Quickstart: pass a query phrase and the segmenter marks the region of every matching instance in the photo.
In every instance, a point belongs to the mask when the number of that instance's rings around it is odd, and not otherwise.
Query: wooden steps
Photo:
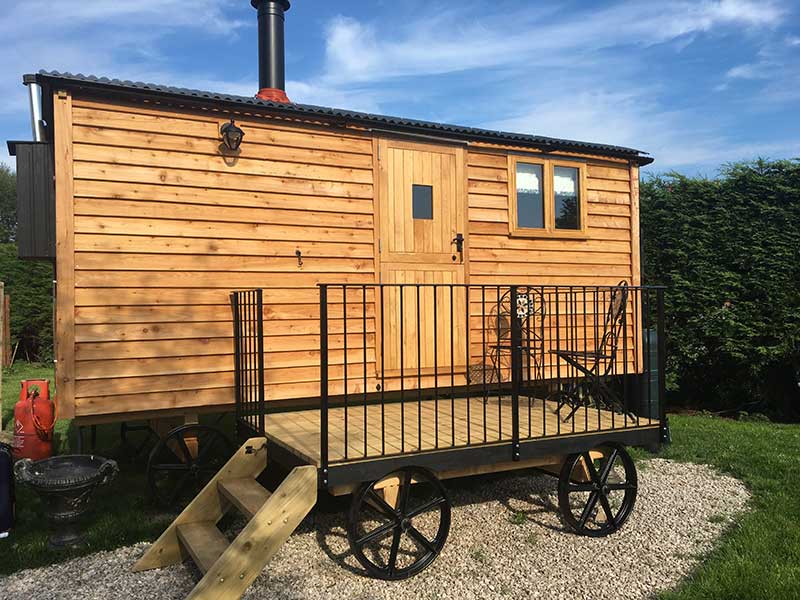
[[[244,515],[251,519],[270,497],[271,493],[252,478],[239,478],[218,483],[219,492],[227,499]]]
[[[250,438],[176,519],[133,567],[134,571],[163,567],[181,562],[187,556],[193,560],[204,575],[187,598],[201,600],[239,598],[315,504],[317,495],[317,469],[313,466],[296,467],[272,494],[254,479],[266,468],[266,438]],[[231,543],[216,526],[220,519],[232,507],[250,520]]]
[[[189,523],[177,526],[177,537],[183,548],[185,548],[197,566],[204,574],[208,571],[227,548],[229,544],[228,540],[217,527],[214,522],[208,521],[207,522]]]

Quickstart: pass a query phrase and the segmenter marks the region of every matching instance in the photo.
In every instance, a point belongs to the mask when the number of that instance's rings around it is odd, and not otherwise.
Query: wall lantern
[[[224,123],[221,127],[220,131],[224,145],[229,151],[236,152],[239,148],[244,136],[242,129],[235,125],[233,118],[229,123]]]

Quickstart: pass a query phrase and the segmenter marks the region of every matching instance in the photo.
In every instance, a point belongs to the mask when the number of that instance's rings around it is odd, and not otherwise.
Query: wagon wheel
[[[620,529],[633,510],[637,493],[637,476],[634,462],[621,444],[609,443],[594,449],[603,452],[603,457],[599,459],[591,459],[589,452],[571,454],[566,460],[561,470],[558,489],[559,505],[562,516],[568,525],[579,534],[594,537],[605,536]]]
[[[122,448],[121,453],[132,462],[144,456],[148,456],[152,449],[159,439],[157,433],[147,424],[140,425],[130,424],[124,421],[120,426],[120,436]]]
[[[150,454],[147,469],[147,479],[152,498],[161,506],[171,508],[182,506],[185,501],[197,494],[229,459],[236,449],[222,432],[215,428],[201,425],[186,425],[174,429],[154,447]]]
[[[380,480],[363,485],[353,498],[348,517],[348,538],[353,554],[369,575],[382,580],[399,580],[414,576],[431,564],[442,550],[449,532],[451,515],[451,506],[444,487],[434,474],[426,469],[418,467],[406,467],[390,473]],[[395,500],[380,487],[392,480],[399,483]]]

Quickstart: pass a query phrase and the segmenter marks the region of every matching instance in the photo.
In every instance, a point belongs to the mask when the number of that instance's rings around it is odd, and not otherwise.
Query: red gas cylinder
[[[21,382],[22,388],[20,394],[20,399],[15,406],[14,413],[14,434],[12,446],[13,459],[29,458],[34,461],[43,459],[52,456],[52,446],[53,430],[56,418],[54,404],[49,399],[49,380],[26,380]]]

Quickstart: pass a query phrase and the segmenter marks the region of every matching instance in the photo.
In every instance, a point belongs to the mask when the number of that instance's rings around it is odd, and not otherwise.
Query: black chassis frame
[[[521,462],[541,456],[564,455],[588,451],[600,444],[614,442],[627,446],[640,447],[655,450],[669,441],[669,422],[664,418],[659,426],[614,430],[584,434],[563,435],[519,441],[518,458],[514,458],[511,444],[507,441],[485,445],[469,446],[375,458],[329,465],[327,469],[318,467],[320,489],[359,484],[376,480],[397,469],[408,466],[420,466],[436,471],[450,471],[464,468],[517,461]],[[275,442],[268,441],[268,451],[271,460],[287,469],[307,464],[303,459]],[[260,435],[254,430],[250,432],[253,436]]]

